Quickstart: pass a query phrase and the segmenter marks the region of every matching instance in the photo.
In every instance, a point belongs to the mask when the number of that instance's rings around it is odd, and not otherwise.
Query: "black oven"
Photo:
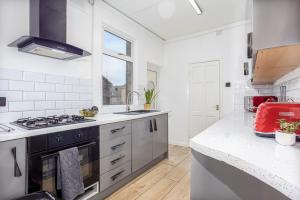
[[[91,127],[54,133],[46,135],[35,136],[28,139],[28,193],[39,191],[46,191],[59,198],[61,197],[61,191],[57,189],[56,185],[57,183],[56,176],[57,178],[57,165],[58,151],[74,147],[78,147],[80,164],[83,177],[84,187],[86,188],[98,182],[99,180],[99,126],[96,127]]]

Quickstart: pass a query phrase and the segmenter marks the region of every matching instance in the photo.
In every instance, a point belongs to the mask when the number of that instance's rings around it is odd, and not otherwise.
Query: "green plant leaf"
[[[155,92],[155,89],[145,89],[144,87],[144,93],[146,101],[147,104],[151,104],[155,99],[158,93]]]

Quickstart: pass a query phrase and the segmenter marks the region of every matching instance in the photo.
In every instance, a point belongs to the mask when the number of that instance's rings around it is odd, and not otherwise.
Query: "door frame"
[[[156,83],[157,89],[156,87],[156,92],[159,92],[160,84],[160,71],[162,67],[162,66],[155,64],[151,62],[147,62],[147,68],[146,73],[148,73],[148,71],[156,72],[156,78],[157,78]],[[159,109],[159,95],[158,95],[155,100],[155,109]],[[148,77],[147,79],[147,84],[148,82]]]
[[[223,89],[222,85],[223,81],[223,59],[219,58],[215,58],[217,59],[202,60],[194,62],[190,62],[188,68],[188,73],[187,88],[188,112],[187,110],[188,128],[188,139],[192,138],[191,137],[190,133],[191,129],[190,124],[191,120],[190,113],[191,108],[190,101],[190,73],[192,69],[192,65],[204,63],[211,62],[219,62],[219,97],[220,109],[219,118],[220,120],[223,116]]]

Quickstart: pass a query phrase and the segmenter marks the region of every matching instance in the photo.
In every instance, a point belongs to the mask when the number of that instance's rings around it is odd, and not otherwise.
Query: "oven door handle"
[[[55,153],[54,153],[42,156],[41,157],[42,161],[43,160],[47,158],[60,156],[59,155],[59,153],[57,152]],[[96,142],[90,142],[92,143],[85,144],[77,147],[79,150],[87,147],[93,146],[97,144]]]

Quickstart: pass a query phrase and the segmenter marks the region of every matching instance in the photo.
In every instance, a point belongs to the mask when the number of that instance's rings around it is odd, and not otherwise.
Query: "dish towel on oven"
[[[67,149],[65,150],[59,151],[59,156],[57,160],[57,189],[62,190],[62,196],[64,200],[73,200],[79,195],[84,193],[84,189],[83,178],[81,173],[78,148],[74,146],[74,148]]]

